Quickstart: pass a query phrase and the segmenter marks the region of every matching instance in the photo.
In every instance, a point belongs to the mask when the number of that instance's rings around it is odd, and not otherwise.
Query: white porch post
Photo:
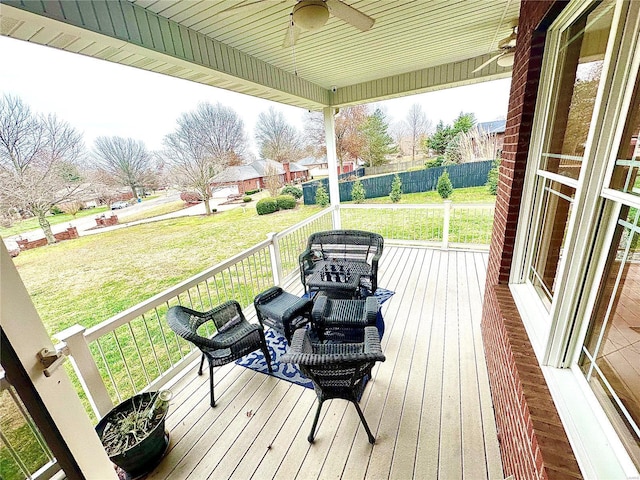
[[[271,232],[267,234],[267,238],[270,240],[269,249],[272,268],[272,273],[273,277],[274,285],[279,286],[283,277],[282,271],[281,256],[277,234],[275,232]]]
[[[45,376],[44,367],[38,359],[37,353],[44,348],[54,352],[55,349],[3,242],[0,243],[0,322],[4,334],[9,341],[40,398],[77,464],[85,478],[117,479],[116,474],[68,376],[64,368],[60,367],[50,372],[50,376]]]
[[[55,334],[55,337],[65,344],[78,377],[78,378],[84,389],[90,404],[96,416],[100,419],[106,415],[114,406],[92,355],[84,335],[86,328],[77,324]]]
[[[341,223],[339,206],[340,202],[339,192],[338,177],[337,171],[338,167],[335,138],[335,121],[334,117],[335,111],[335,107],[325,107],[323,110],[324,115],[325,133],[325,137],[329,175],[329,192],[332,209],[333,229],[341,229]]]

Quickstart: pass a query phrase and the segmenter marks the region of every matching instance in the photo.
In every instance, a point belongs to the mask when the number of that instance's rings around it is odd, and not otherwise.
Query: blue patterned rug
[[[265,329],[265,337],[271,358],[271,362],[273,373],[269,373],[264,356],[260,350],[253,352],[246,356],[236,361],[236,364],[264,374],[271,375],[277,378],[297,384],[307,388],[313,388],[312,382],[301,373],[296,365],[280,362],[281,356],[285,354],[288,344],[284,336],[271,329]],[[395,292],[385,289],[379,288],[374,292],[380,306],[389,299]],[[382,337],[384,330],[384,323],[380,311],[378,311],[378,328]]]

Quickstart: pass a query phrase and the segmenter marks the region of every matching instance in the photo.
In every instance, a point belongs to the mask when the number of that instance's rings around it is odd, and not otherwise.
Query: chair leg
[[[369,442],[369,443],[374,444],[375,442],[375,438],[372,434],[367,423],[362,411],[357,401],[352,401],[356,409],[359,416],[368,436]]]
[[[261,343],[261,350],[267,363],[269,372],[273,373],[272,367],[271,364],[271,359],[266,342],[265,336],[263,331],[260,332],[262,342]]]
[[[319,399],[318,400],[318,406],[313,423],[311,431],[308,437],[309,444],[310,443],[314,443],[314,439],[316,431],[316,428],[319,418],[323,402],[323,400]]]
[[[198,375],[202,375],[203,371],[203,364],[205,359],[205,355],[203,354],[201,355],[201,359],[200,366],[198,371]]]
[[[214,385],[214,377],[213,366],[210,361],[209,364],[210,384],[210,401],[211,407],[215,407]]]

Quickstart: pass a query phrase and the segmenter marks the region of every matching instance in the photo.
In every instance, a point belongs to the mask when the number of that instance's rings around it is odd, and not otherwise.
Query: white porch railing
[[[445,249],[452,248],[470,248],[487,250],[489,246],[495,208],[493,204],[454,204],[447,200],[442,204],[402,204],[398,205],[378,204],[344,204],[340,206],[342,229],[358,229],[380,233],[388,242],[401,243],[424,244]]]
[[[89,329],[76,324],[54,336],[62,342],[56,347],[71,358],[73,367],[93,413],[101,419],[116,403],[144,390],[155,390],[165,384],[181,371],[181,367],[198,357],[193,346],[176,335],[168,326],[165,320],[166,311],[173,305],[184,305],[194,309],[205,311],[228,299],[236,299],[245,309],[257,294],[271,286],[279,284],[283,278],[298,269],[297,256],[305,247],[308,236],[313,232],[332,228],[331,209],[325,210],[278,234],[270,234],[268,239],[201,273]]]
[[[99,418],[105,415],[115,404],[141,391],[158,389],[182,371],[181,367],[196,359],[198,355],[193,346],[173,333],[165,321],[166,310],[175,305],[185,305],[198,310],[207,310],[228,299],[236,299],[244,308],[252,304],[254,296],[271,286],[280,284],[284,278],[298,270],[298,255],[305,247],[310,233],[334,228],[336,216],[342,227],[379,232],[388,241],[395,243],[407,242],[445,247],[469,244],[474,248],[488,248],[493,217],[493,205],[453,205],[446,203],[437,205],[342,205],[337,208],[328,208],[300,223],[279,233],[269,234],[268,239],[201,273],[89,329],[76,325],[55,335],[61,342],[56,348],[71,357],[73,368],[92,411]]]
[[[4,480],[23,479],[31,479],[46,480],[50,478],[60,470],[57,462],[39,430],[12,386],[6,380],[4,372],[0,370],[0,446],[0,470],[1,476]]]

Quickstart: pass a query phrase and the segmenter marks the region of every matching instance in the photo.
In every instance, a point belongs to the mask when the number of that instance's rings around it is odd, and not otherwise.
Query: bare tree
[[[402,122],[396,122],[391,125],[389,129],[389,133],[393,139],[398,148],[399,153],[403,155],[405,154],[404,146],[405,140],[408,136],[406,124],[403,120]]]
[[[275,164],[269,163],[267,162],[264,169],[264,179],[265,187],[269,192],[272,197],[277,196],[282,186],[280,175],[277,168]]]
[[[143,187],[151,175],[151,165],[152,157],[143,142],[134,139],[115,136],[107,137],[102,136],[95,139],[93,156],[99,169],[103,170],[109,176],[113,178],[117,184],[131,188],[134,199],[139,196],[139,187]]]
[[[211,213],[209,203],[211,197],[210,182],[213,177],[229,166],[237,163],[244,153],[246,146],[246,140],[243,123],[234,110],[217,103],[215,106],[209,103],[201,103],[195,111],[182,114],[177,122],[178,126],[175,132],[165,136],[164,141],[166,148],[164,155],[173,168],[177,183],[182,187],[196,190],[203,198],[207,216]]]
[[[421,107],[419,104],[413,104],[409,110],[404,121],[406,127],[406,131],[410,142],[412,160],[415,160],[416,153],[420,145],[421,145],[429,130],[431,125]]]
[[[84,151],[84,147],[81,134],[68,124],[51,114],[47,116],[34,115],[28,106],[19,98],[4,95],[0,102],[0,204],[19,210],[27,211],[37,217],[48,243],[56,243],[46,215],[55,204],[75,199],[81,188],[80,177],[76,165],[77,161]]]
[[[365,105],[358,105],[341,109],[335,117],[336,153],[341,172],[343,169],[343,164],[345,160],[356,160],[361,158],[363,149],[365,144],[365,138],[361,131],[361,127],[366,121],[368,117],[368,107]],[[313,146],[317,155],[326,155],[326,149],[324,123],[323,115],[318,113],[313,112],[308,114],[305,122],[307,131],[307,140],[309,144]]]
[[[267,112],[261,112],[258,117],[256,124],[256,138],[261,156],[266,159],[270,159],[282,163],[301,158],[302,143],[299,133],[295,127],[287,123],[282,112],[276,110],[271,106]]]

